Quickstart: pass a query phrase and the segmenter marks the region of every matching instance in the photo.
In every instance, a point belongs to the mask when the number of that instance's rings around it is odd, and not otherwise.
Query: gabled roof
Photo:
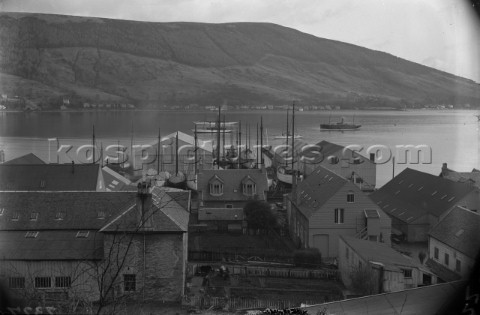
[[[309,218],[312,215],[319,209],[344,186],[348,182],[346,179],[327,169],[322,166],[318,166],[312,173],[297,185],[298,203],[294,200],[295,204],[305,217]]]
[[[185,145],[189,145],[194,146],[195,144],[195,138],[192,136],[182,132],[178,131],[179,146]],[[175,147],[176,141],[177,131],[168,135],[161,137],[161,144],[164,146],[171,146]],[[204,141],[197,138],[197,145],[200,150],[204,150],[211,153],[213,150],[212,141]],[[151,144],[156,151],[158,141]]]
[[[25,238],[25,231],[0,231],[0,259],[13,260],[98,260],[103,258],[103,235],[94,230],[89,230],[89,235],[85,238],[76,238],[77,230],[64,230],[50,231],[39,231],[37,238]]]
[[[422,267],[411,258],[403,255],[384,243],[375,242],[352,237],[340,236],[351,249],[365,261],[375,262],[383,264],[386,269],[391,270],[400,270],[401,267],[419,268]]]
[[[136,191],[137,189],[132,183],[131,181],[113,170],[109,166],[104,166],[102,169],[103,180],[105,185],[105,191]]]
[[[462,207],[457,206],[452,209],[437,225],[433,227],[429,234],[430,236],[473,259],[476,257],[480,249],[480,215]]]
[[[268,182],[266,170],[262,169],[232,169],[218,170],[202,170],[198,175],[198,184],[197,188],[199,192],[203,192],[203,201],[207,200],[212,201],[216,200],[221,201],[235,201],[250,200],[252,196],[244,196],[242,188],[242,180],[248,176],[250,176],[251,180],[256,183],[256,192],[262,199],[264,196],[264,192],[268,190]],[[223,183],[223,195],[219,196],[212,196],[209,192],[209,183],[214,176],[217,176]]]
[[[28,154],[12,159],[3,163],[3,165],[16,165],[21,164],[19,165],[38,164],[45,164],[45,162],[33,153],[28,153]]]
[[[18,165],[14,164],[10,165],[0,164],[0,191],[95,191],[97,188],[97,184],[99,173],[99,164],[47,164],[25,165]]]
[[[2,208],[4,213],[0,216],[0,230],[67,230],[90,229],[99,229],[104,226],[109,219],[116,215],[130,205],[135,204],[135,200],[136,192],[19,192],[0,192],[0,212]],[[37,220],[30,220],[32,213],[38,213]],[[18,221],[11,221],[16,212],[19,216]],[[56,219],[59,213],[63,213],[63,220]],[[105,218],[99,218],[99,214],[103,214]]]
[[[435,274],[437,277],[446,282],[456,281],[461,279],[462,277],[458,274],[444,266],[438,263],[434,260],[432,259],[428,259],[425,264],[433,274]]]
[[[188,230],[189,212],[169,194],[163,189],[159,187],[154,187],[152,190],[152,202],[148,205],[152,208],[151,217],[153,224],[151,231],[154,232],[187,232]],[[138,210],[135,203],[130,205],[127,209],[111,219],[100,231],[103,232],[120,232],[124,231],[131,232],[139,232],[137,213]],[[189,191],[184,192],[189,195]]]
[[[454,182],[443,178],[408,168],[407,168],[378,190],[372,193],[370,196],[384,212],[406,223],[411,223],[425,215],[430,214],[438,217],[475,189],[473,186],[461,183]]]
[[[344,149],[344,147],[340,145],[323,140],[324,141],[322,141],[316,144],[321,147],[321,151],[324,156],[332,155]]]

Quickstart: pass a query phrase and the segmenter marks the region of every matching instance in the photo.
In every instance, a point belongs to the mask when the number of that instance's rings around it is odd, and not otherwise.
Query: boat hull
[[[358,130],[361,126],[362,125],[358,125],[340,124],[321,124],[320,126],[320,130],[323,131],[339,131]]]

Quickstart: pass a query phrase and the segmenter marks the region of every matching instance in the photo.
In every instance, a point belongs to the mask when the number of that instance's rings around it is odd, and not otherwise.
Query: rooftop
[[[461,183],[454,182],[443,178],[408,168],[407,168],[378,190],[374,192],[370,195],[371,199],[386,213],[406,223],[410,223],[427,214],[431,214],[438,217],[475,189],[473,186]]]
[[[21,164],[19,165],[34,164],[45,164],[45,162],[33,153],[28,153],[28,154],[12,159],[3,163],[3,165],[16,165]]]
[[[443,163],[442,170],[440,176],[441,177],[457,182],[464,183],[476,186],[478,188],[480,188],[480,170],[474,168],[471,172],[459,172],[452,170],[447,167],[447,163]]]
[[[96,191],[99,174],[100,165],[96,164],[0,164],[0,191]]]
[[[480,215],[462,207],[457,206],[452,209],[437,225],[433,227],[429,234],[430,236],[475,260],[475,258],[480,250]]]

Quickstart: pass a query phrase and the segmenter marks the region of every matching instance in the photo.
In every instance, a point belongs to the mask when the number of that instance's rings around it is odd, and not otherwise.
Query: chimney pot
[[[74,168],[75,164],[73,160],[71,164],[72,166],[71,171],[73,175],[74,173],[75,168],[74,170]]]

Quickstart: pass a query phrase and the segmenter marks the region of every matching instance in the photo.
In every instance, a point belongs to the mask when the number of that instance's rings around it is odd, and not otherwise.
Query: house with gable
[[[0,164],[0,191],[105,191],[105,186],[101,169],[100,164],[7,164]]]
[[[408,168],[407,168],[386,184],[370,195],[373,201],[386,213],[392,218],[392,228],[396,231],[403,234],[408,242],[426,242],[428,238],[428,233],[433,226],[437,224],[446,212],[456,206],[463,206],[473,211],[477,211],[480,202],[478,189],[471,185],[452,181],[447,179]]]
[[[351,275],[357,272],[365,272],[363,268],[368,268],[373,284],[373,294],[401,291],[406,289],[418,287],[420,285],[436,283],[436,278],[429,270],[413,259],[396,251],[386,244],[377,242],[373,243],[366,240],[344,236],[339,236],[338,263],[338,267],[341,275],[342,281],[347,288],[353,291]]]
[[[286,204],[290,235],[299,246],[307,248],[318,248],[324,258],[332,258],[337,256],[338,238],[343,235],[367,239],[374,242],[382,242],[390,246],[391,220],[357,185],[326,168],[319,165],[316,170],[299,183],[291,195],[287,197]]]
[[[268,189],[268,182],[266,170],[262,169],[219,169],[202,170],[198,175],[198,182],[197,187],[199,203],[198,210],[198,220],[201,222],[215,221],[219,229],[241,229],[244,216],[243,209],[247,202],[251,200],[260,200],[265,201]]]
[[[8,165],[19,164],[46,164],[44,161],[34,154],[33,153],[29,153],[22,156],[6,161],[2,164]]]
[[[455,206],[441,219],[439,223],[432,228],[428,236],[428,260],[426,264],[444,281],[449,281],[458,280],[459,278],[468,279],[472,271],[475,264],[475,260],[479,253],[480,249],[480,215],[465,208],[459,206]]]
[[[102,287],[105,293],[102,298],[126,298],[139,300],[178,301],[184,293],[187,252],[187,230],[189,214],[185,206],[189,207],[190,192],[140,185],[137,192],[0,192],[0,277],[15,297],[33,301],[46,301],[50,304],[67,300],[75,300],[89,302],[99,301]]]

